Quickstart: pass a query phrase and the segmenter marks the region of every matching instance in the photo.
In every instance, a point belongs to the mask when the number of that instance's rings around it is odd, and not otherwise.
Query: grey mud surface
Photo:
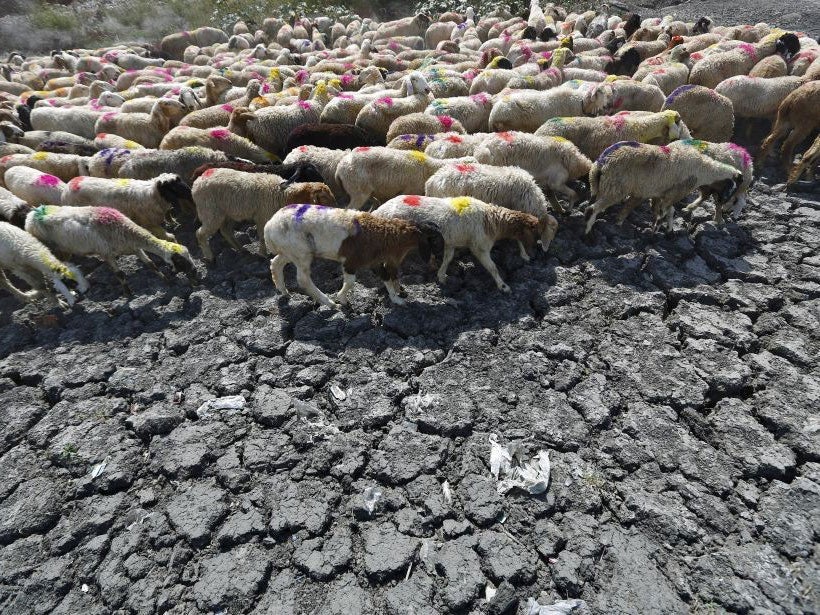
[[[619,229],[607,214],[585,242],[580,212],[564,220],[553,248],[524,265],[513,245],[500,245],[493,253],[514,292],[503,296],[467,255],[455,260],[448,283],[440,289],[415,256],[406,263],[403,281],[413,303],[393,310],[373,275],[363,274],[347,314],[314,309],[302,294],[286,302],[276,297],[263,259],[233,252],[214,238],[217,263],[193,290],[180,278],[167,285],[129,258],[125,262],[135,298],[121,298],[114,275],[94,261],[81,261],[93,288],[72,312],[47,312],[0,297],[0,607],[3,613],[187,613],[344,614],[525,613],[528,596],[545,604],[577,596],[595,613],[803,613],[820,611],[820,364],[820,197],[817,190],[786,194],[772,188],[775,178],[757,183],[741,221],[716,229],[704,212],[670,237],[649,233],[647,213],[639,210]],[[506,443],[519,441],[526,455],[549,449],[553,477],[546,495],[497,494],[488,466],[490,432]],[[205,399],[243,394],[245,409],[195,413]],[[323,288],[336,290],[341,282],[337,265],[319,262],[313,276]],[[369,486],[382,492],[371,514],[363,494]],[[500,588],[493,602],[483,600],[488,580]],[[177,235],[194,246],[190,222]],[[332,385],[346,392],[345,400],[333,396]]]

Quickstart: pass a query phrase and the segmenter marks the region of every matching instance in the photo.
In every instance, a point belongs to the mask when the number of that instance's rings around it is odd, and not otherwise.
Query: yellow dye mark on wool
[[[115,180],[117,185],[120,186],[124,186],[122,187],[128,186],[131,182],[131,180],[126,178],[123,178]]]
[[[48,153],[46,152],[37,152],[33,154],[32,153],[31,158],[32,160],[36,160],[40,161],[44,160],[48,157]]]
[[[422,152],[413,150],[414,151],[408,151],[408,156],[412,159],[419,163],[426,163],[428,156]]]
[[[268,78],[272,80],[275,79],[281,79],[281,75],[280,70],[279,68],[271,68],[268,75]]]
[[[124,140],[123,145],[127,148],[133,149],[136,148],[141,148],[141,145],[137,143],[134,141],[128,140]]]
[[[450,200],[451,205],[456,211],[460,215],[461,215],[470,208],[471,200],[469,197],[457,197]]]
[[[620,75],[609,75],[605,78],[604,82],[608,82],[610,83],[616,81],[620,79]]]
[[[551,140],[552,139],[555,141],[560,143],[569,142],[569,140],[563,137],[559,136],[551,136]]]
[[[54,272],[64,278],[72,280],[76,280],[75,275],[66,266],[52,258],[47,252],[43,251],[42,250],[41,255],[42,262]]]

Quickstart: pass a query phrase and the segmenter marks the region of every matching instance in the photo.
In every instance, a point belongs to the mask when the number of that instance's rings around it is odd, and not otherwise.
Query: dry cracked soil
[[[485,272],[464,255],[441,288],[415,256],[404,267],[410,305],[392,309],[373,275],[362,274],[348,313],[317,310],[300,294],[287,301],[274,295],[265,260],[250,254],[237,254],[214,239],[218,259],[197,288],[178,278],[166,284],[132,260],[124,260],[135,297],[123,298],[114,275],[94,261],[82,261],[93,288],[73,310],[47,312],[0,297],[0,609],[5,613],[292,613],[341,614],[526,613],[529,596],[546,605],[566,598],[584,599],[577,613],[803,613],[820,611],[820,570],[817,541],[820,524],[820,196],[816,186],[785,194],[773,169],[767,169],[740,220],[717,229],[705,212],[690,220],[678,216],[675,234],[651,234],[647,211],[637,211],[619,228],[606,216],[585,241],[580,211],[565,219],[550,251],[524,264],[510,244],[493,252],[513,293],[501,295]],[[498,493],[489,466],[491,432],[527,457],[549,450],[553,474],[546,494]],[[323,288],[339,288],[341,276],[335,264],[318,263],[314,275]],[[235,395],[248,400],[243,409],[198,410],[206,400]],[[193,222],[186,221],[177,236],[193,246]],[[499,588],[493,600],[485,600],[488,581]]]

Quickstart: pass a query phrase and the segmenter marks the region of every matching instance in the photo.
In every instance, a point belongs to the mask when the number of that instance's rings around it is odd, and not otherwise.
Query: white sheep
[[[348,154],[350,150],[339,150],[309,145],[304,145],[293,149],[283,160],[283,164],[312,164],[323,178],[324,182],[331,190],[337,202],[341,204],[348,202],[348,196],[336,180],[336,172],[339,162]]]
[[[495,133],[479,132],[472,134],[466,134],[444,133],[440,135],[433,141],[427,144],[423,151],[428,155],[435,158],[443,159],[460,158],[474,155],[476,148],[488,137]]]
[[[27,202],[10,192],[4,188],[0,187],[0,220],[10,223],[21,228],[24,225],[25,217],[32,207]]]
[[[489,118],[494,102],[494,98],[484,93],[479,93],[469,96],[442,98],[437,98],[431,101],[424,113],[436,116],[447,116],[460,121],[467,133],[487,132]]]
[[[62,262],[39,240],[24,230],[6,222],[0,220],[0,288],[4,288],[15,297],[24,302],[32,302],[45,294],[45,281],[50,281],[71,307],[76,299],[65,283],[77,283],[78,292],[83,293],[88,289],[88,283],[77,268],[71,264]],[[9,281],[6,272],[10,272],[30,285],[32,290],[27,292],[21,291]],[[53,295],[46,294],[50,302],[54,302]]]
[[[500,97],[495,103],[489,117],[489,130],[495,132],[514,130],[534,133],[544,122],[553,117],[580,116],[587,114],[596,115],[609,100],[608,89],[591,86],[580,86],[576,89],[569,87],[560,87],[545,91],[521,91]]]
[[[242,250],[233,233],[233,224],[238,221],[251,221],[255,223],[260,241],[260,253],[265,256],[265,245],[262,239],[265,225],[275,212],[289,203],[311,203],[323,205],[335,205],[335,199],[326,184],[309,182],[290,184],[277,175],[262,173],[250,173],[224,168],[212,168],[205,171],[193,184],[192,195],[201,225],[195,235],[206,260],[213,261],[213,254],[209,246],[209,240],[218,231],[235,250]]]
[[[534,134],[543,137],[552,136],[563,137],[575,144],[581,152],[591,160],[595,160],[607,147],[619,141],[660,142],[664,144],[677,139],[691,137],[688,129],[675,110],[656,113],[624,112],[611,116],[553,118],[544,123]]]
[[[734,114],[732,101],[710,88],[692,84],[680,86],[666,98],[662,111],[672,110],[680,114],[692,137],[711,142],[725,142],[732,138],[734,127]]]
[[[569,187],[568,182],[577,180],[588,175],[592,162],[571,141],[559,136],[549,136],[545,137],[519,132],[500,132],[488,138],[476,149],[475,157],[478,162],[498,166],[517,166],[529,172],[540,184],[549,188],[552,204],[558,211],[564,211],[555,198],[554,193],[560,193],[568,197],[571,208],[578,197],[577,193]]]
[[[88,174],[88,158],[73,154],[60,154],[44,152],[36,152],[32,154],[15,154],[0,158],[0,184],[2,184],[3,176],[8,169],[18,166],[26,166],[57,177],[63,181],[67,181],[76,176]]]
[[[380,138],[385,138],[392,122],[400,117],[411,113],[424,111],[430,101],[430,88],[422,73],[415,72],[408,75],[407,96],[403,98],[382,97],[366,104],[356,118],[355,125]]]
[[[769,78],[750,77],[745,75],[740,75],[724,80],[715,87],[715,91],[731,100],[735,117],[758,118],[774,118],[781,103],[788,95],[799,87],[803,82],[802,77],[788,76]]]
[[[224,152],[226,155],[239,157],[259,163],[269,162],[277,159],[277,156],[266,151],[249,140],[232,132],[226,128],[219,128],[201,129],[188,126],[179,126],[172,129],[164,136],[159,144],[159,150],[176,150],[194,146],[203,147]]]
[[[732,166],[717,162],[703,155],[694,147],[682,147],[658,146],[627,141],[614,144],[605,150],[594,163],[590,171],[590,189],[595,202],[585,210],[586,223],[586,233],[590,232],[598,215],[613,205],[627,200],[619,219],[620,224],[629,212],[646,199],[652,199],[657,220],[667,219],[667,228],[671,230],[675,203],[682,199],[698,187],[720,184],[718,190],[721,204],[733,196],[742,181],[742,174]]]
[[[192,277],[195,271],[194,264],[185,246],[158,238],[131,220],[120,211],[107,207],[66,207],[43,205],[28,214],[25,225],[25,230],[44,243],[63,253],[83,256],[96,255],[108,264],[119,280],[126,294],[132,295],[124,274],[117,265],[116,258],[121,255],[133,254],[159,274],[157,267],[146,254],[151,253],[158,255],[168,264]]]
[[[22,199],[32,207],[42,203],[51,204],[60,204],[66,184],[57,177],[26,166],[17,166],[9,169],[5,172],[4,181],[8,190],[16,196]]]
[[[95,129],[98,119],[107,112],[116,112],[115,110],[105,111],[82,107],[44,107],[36,106],[31,110],[30,117],[31,126],[34,130],[51,131],[65,131],[87,139],[93,139],[98,132],[103,132]]]
[[[274,284],[281,294],[289,297],[284,278],[284,267],[293,262],[297,270],[297,282],[313,299],[322,305],[338,309],[339,305],[315,286],[309,273],[314,257],[334,260],[342,264],[344,283],[336,297],[342,303],[347,303],[355,281],[355,271],[365,267],[376,267],[392,302],[401,305],[406,302],[399,296],[400,290],[398,275],[400,265],[409,252],[415,249],[425,252],[425,231],[407,222],[380,218],[364,212],[304,204],[294,204],[280,209],[264,227],[264,240],[269,252],[276,255],[271,261],[270,270]],[[423,258],[429,258],[429,253],[423,253]]]
[[[606,94],[606,102],[602,104],[604,113],[612,114],[622,111],[650,111],[655,112],[660,111],[666,98],[664,93],[657,85],[626,79],[618,79],[597,85],[596,89],[604,90]]]
[[[163,173],[172,173],[177,175],[187,182],[192,181],[191,177],[194,171],[203,164],[227,162],[229,157],[221,151],[195,146],[172,150],[144,150],[128,158],[120,165],[115,174],[108,177],[116,177],[146,180],[152,179]]]
[[[470,196],[482,201],[533,215],[539,220],[541,248],[546,252],[557,231],[558,225],[554,217],[550,214],[546,198],[531,175],[522,169],[515,167],[500,167],[475,163],[450,161],[454,163],[442,167],[425,183],[424,192],[427,196],[446,197]],[[519,245],[523,259],[526,254],[524,246]]]
[[[135,141],[148,148],[157,148],[164,137],[172,127],[174,117],[184,114],[187,110],[186,106],[177,100],[169,99],[159,99],[153,106],[150,114],[136,113],[121,113],[115,112],[103,114],[95,124],[95,133],[110,133],[119,135],[130,140]]]
[[[669,63],[652,69],[640,82],[659,87],[666,97],[670,94],[677,88],[687,83],[690,71],[688,66],[682,63]]]
[[[180,206],[181,201],[191,201],[191,191],[178,175],[170,174],[162,174],[150,180],[114,179],[91,177],[77,177],[68,182],[63,192],[62,205],[69,206],[108,206],[119,210],[135,223],[145,228],[158,237],[168,240],[174,240],[173,236],[165,231],[162,226],[174,206]]]
[[[87,165],[88,175],[93,177],[112,178],[117,177],[121,167],[131,159],[154,151],[143,148],[137,150],[133,150],[124,148],[104,148],[88,159]]]
[[[403,220],[419,225],[428,225],[437,229],[444,240],[444,254],[437,274],[438,282],[445,283],[447,276],[446,272],[457,248],[468,248],[493,278],[497,286],[502,292],[509,293],[511,289],[501,278],[497,268],[489,253],[496,241],[503,239],[511,239],[528,249],[533,246],[539,234],[539,220],[531,215],[486,203],[471,197],[440,198],[427,196],[405,195],[389,200],[374,211],[372,215],[393,220]],[[528,261],[529,257],[522,248],[522,256]]]
[[[466,132],[462,124],[457,120],[445,115],[439,115],[435,116],[427,114],[423,112],[416,112],[401,116],[391,123],[386,135],[386,139],[388,143],[400,135],[421,134],[435,134],[443,132],[452,132],[462,134]]]

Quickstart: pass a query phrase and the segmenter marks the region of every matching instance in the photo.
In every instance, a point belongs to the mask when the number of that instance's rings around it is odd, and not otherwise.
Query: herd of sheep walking
[[[242,250],[233,230],[237,222],[255,222],[261,255],[271,255],[270,271],[276,289],[287,296],[284,266],[294,263],[299,286],[320,304],[335,307],[348,301],[357,269],[375,268],[392,302],[402,304],[398,267],[413,250],[431,263],[443,242],[437,279],[443,283],[456,248],[468,248],[503,292],[510,292],[489,254],[496,240],[516,240],[523,260],[537,243],[546,251],[563,218],[584,201],[587,234],[604,211],[620,203],[619,225],[635,207],[649,201],[657,228],[672,229],[676,205],[698,190],[690,211],[713,199],[716,223],[741,214],[754,175],[752,155],[732,140],[753,122],[769,122],[772,132],[754,152],[758,168],[781,140],[780,161],[792,184],[820,162],[820,116],[820,44],[808,35],[766,25],[718,25],[705,16],[693,24],[666,18],[641,19],[637,14],[573,13],[533,0],[527,15],[452,13],[379,23],[368,18],[267,18],[255,33],[239,21],[231,34],[210,27],[169,35],[158,44],[126,43],[101,49],[59,50],[40,58],[11,53],[0,69],[0,286],[22,301],[60,301],[47,290],[50,283],[70,306],[90,286],[70,257],[94,255],[106,262],[131,293],[116,258],[132,254],[162,275],[150,253],[196,280],[196,262],[172,234],[176,220],[196,214],[198,251],[212,263],[211,238],[218,232],[232,249]],[[343,288],[332,298],[317,288],[309,275],[313,258],[334,259],[343,265]],[[795,163],[796,149],[809,146]]]

